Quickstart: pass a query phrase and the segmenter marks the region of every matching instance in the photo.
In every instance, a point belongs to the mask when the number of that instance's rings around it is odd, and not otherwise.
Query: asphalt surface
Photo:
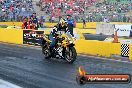
[[[132,83],[126,84],[88,84],[81,86],[76,83],[76,77],[77,69],[79,66],[83,66],[88,73],[94,74],[98,73],[96,74],[128,74],[132,75],[132,64],[130,63],[119,62],[106,60],[99,59],[86,57],[87,56],[79,56],[77,57],[77,61],[73,64],[69,64],[64,61],[52,59],[50,60],[45,60],[43,55],[42,54],[40,49],[38,48],[27,47],[19,46],[14,45],[0,44],[0,79],[1,79],[5,80],[22,87],[25,88],[132,88]]]

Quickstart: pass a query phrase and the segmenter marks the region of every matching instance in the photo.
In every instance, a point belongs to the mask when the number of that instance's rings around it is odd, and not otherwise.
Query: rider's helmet
[[[62,27],[65,26],[65,20],[62,18],[61,18],[59,23]]]

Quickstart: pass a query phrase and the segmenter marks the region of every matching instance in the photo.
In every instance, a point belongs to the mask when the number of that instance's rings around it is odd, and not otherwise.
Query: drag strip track
[[[14,45],[0,44],[0,79],[2,79],[8,81],[12,83],[20,86],[24,88],[132,88],[132,83],[128,84],[87,84],[83,86],[78,85],[76,82],[76,74],[78,66],[83,66],[86,70],[89,73],[96,74],[118,74],[122,73],[124,74],[128,74],[132,75],[132,65],[131,63],[127,63],[111,61],[104,60],[98,59],[90,58],[83,56],[79,56],[77,57],[77,61],[73,64],[67,64],[65,61],[52,59],[50,60],[45,60],[44,57],[41,52],[41,49],[37,48],[25,47]]]

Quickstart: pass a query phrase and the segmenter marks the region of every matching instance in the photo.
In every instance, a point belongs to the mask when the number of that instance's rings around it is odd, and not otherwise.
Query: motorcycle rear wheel
[[[42,53],[44,54],[45,58],[45,59],[49,59],[50,57],[50,51],[48,46],[46,45],[42,47]]]
[[[65,59],[68,63],[72,64],[76,59],[77,55],[76,50],[74,47],[68,47],[70,48],[66,49],[65,55]]]

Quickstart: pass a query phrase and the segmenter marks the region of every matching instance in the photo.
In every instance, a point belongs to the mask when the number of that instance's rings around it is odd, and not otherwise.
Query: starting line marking
[[[111,61],[121,62],[126,63],[131,63],[132,65],[132,62],[127,61],[123,61],[119,59],[120,60],[112,59],[104,58],[100,57],[90,56],[78,54],[80,56],[88,57],[96,59],[99,59]]]
[[[16,85],[9,82],[5,81],[1,79],[0,80],[0,88],[23,88],[21,87],[20,87]]]

